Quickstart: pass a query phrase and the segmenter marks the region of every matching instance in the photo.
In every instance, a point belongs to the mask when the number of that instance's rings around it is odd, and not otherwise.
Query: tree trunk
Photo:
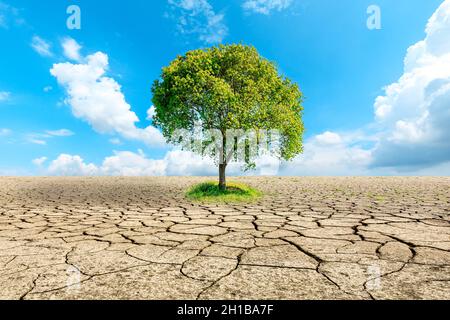
[[[219,167],[219,189],[223,191],[226,190],[226,164],[220,164]]]
[[[226,173],[227,161],[226,142],[227,144],[226,137],[226,133],[223,129],[222,132],[222,144],[220,152],[220,159],[221,161],[219,165],[219,190],[224,191],[226,190]]]

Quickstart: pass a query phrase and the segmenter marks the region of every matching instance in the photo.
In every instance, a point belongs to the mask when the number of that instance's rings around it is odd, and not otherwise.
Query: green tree
[[[178,57],[163,69],[160,79],[155,81],[152,88],[153,98],[156,113],[153,124],[161,129],[163,134],[169,143],[181,145],[183,149],[193,151],[205,156],[214,157],[219,167],[219,184],[221,189],[226,189],[226,169],[228,164],[239,157],[246,164],[244,169],[255,168],[254,160],[263,146],[279,159],[290,160],[302,152],[304,126],[302,120],[302,94],[297,84],[279,74],[275,65],[260,55],[254,47],[238,44],[221,45],[205,49],[194,50]],[[203,137],[202,142],[197,144],[199,134]]]

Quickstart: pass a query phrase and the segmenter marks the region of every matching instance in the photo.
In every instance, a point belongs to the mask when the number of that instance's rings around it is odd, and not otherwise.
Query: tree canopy
[[[304,127],[302,120],[302,94],[297,84],[279,74],[275,64],[260,56],[255,47],[238,44],[231,44],[190,51],[172,61],[169,66],[163,68],[160,79],[154,82],[152,89],[155,111],[154,124],[161,129],[163,134],[169,143],[180,144],[185,148],[199,153],[204,156],[218,157],[221,179],[221,185],[225,188],[225,169],[229,162],[236,158],[241,138],[244,142],[243,159],[248,167],[253,167],[256,154],[250,153],[252,141],[256,144],[256,150],[261,145],[264,132],[277,132],[277,149],[270,152],[281,159],[290,160],[302,151],[302,146]],[[192,142],[200,127],[205,139],[200,143],[186,143],[186,141]],[[229,131],[253,133],[253,141],[248,134],[233,134],[230,139]],[[219,146],[219,151],[207,147],[211,143]],[[215,132],[216,134],[204,134],[208,132]],[[181,129],[183,133],[181,138],[179,133]]]

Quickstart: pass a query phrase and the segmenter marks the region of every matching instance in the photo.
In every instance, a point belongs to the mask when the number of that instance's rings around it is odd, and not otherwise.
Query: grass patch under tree
[[[187,198],[191,200],[197,201],[214,202],[247,202],[256,200],[262,196],[261,192],[248,186],[244,184],[231,182],[227,184],[226,190],[220,188],[218,183],[214,182],[206,182],[194,186],[189,189],[186,194]]]

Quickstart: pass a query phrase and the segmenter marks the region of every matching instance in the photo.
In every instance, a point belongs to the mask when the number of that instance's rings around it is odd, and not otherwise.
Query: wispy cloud
[[[29,137],[28,140],[29,143],[40,145],[45,145],[48,143],[44,140],[31,137]]]
[[[32,39],[31,46],[39,55],[44,56],[50,57],[54,55],[53,54],[51,51],[51,44],[45,40],[38,36],[34,36]]]
[[[2,136],[6,136],[10,135],[12,131],[10,129],[4,128],[0,128],[0,137]]]
[[[195,35],[199,41],[209,44],[221,43],[228,33],[228,29],[224,21],[224,15],[216,12],[210,3],[206,0],[168,0],[171,11],[170,17],[176,20],[178,32],[183,35]]]
[[[7,27],[6,19],[3,13],[0,12],[0,27],[5,28]]]
[[[57,130],[51,131],[52,130],[47,130],[46,133],[47,134],[50,136],[62,137],[73,136],[74,134],[71,130],[65,129],[59,129],[61,130]]]
[[[26,135],[26,141],[33,144],[44,145],[46,145],[48,140],[55,137],[66,137],[73,136],[74,134],[71,130],[65,129],[61,129],[57,130],[47,130],[42,133],[30,133]]]
[[[286,9],[292,4],[293,0],[246,0],[242,6],[244,10],[248,12],[252,12],[267,15],[274,11],[281,11]]]
[[[9,92],[4,91],[0,91],[0,102],[6,101],[10,99],[11,95],[11,93]]]
[[[13,25],[21,25],[25,23],[25,21],[20,15],[20,10],[4,2],[0,1],[0,28],[7,29],[8,29]]]

